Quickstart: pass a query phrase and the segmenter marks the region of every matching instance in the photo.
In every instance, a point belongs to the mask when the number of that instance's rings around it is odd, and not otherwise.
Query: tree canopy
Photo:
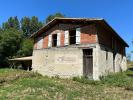
[[[41,21],[39,21],[38,17],[34,16],[30,17],[24,17],[19,20],[17,16],[13,17],[9,17],[9,19],[5,22],[2,23],[2,27],[0,27],[0,67],[7,67],[9,66],[9,62],[8,59],[11,58],[26,56],[30,56],[32,55],[33,47],[33,40],[29,39],[29,36],[38,30],[43,26],[43,22]],[[64,15],[60,13],[55,13],[57,14],[49,15],[45,21],[48,22],[54,18],[57,17],[64,17]]]
[[[43,26],[43,23],[37,19],[39,18],[35,16],[34,16],[30,18],[29,17],[25,17],[21,19],[20,24],[21,22],[21,30],[22,30],[25,37],[28,37],[29,36],[38,30]]]
[[[16,52],[19,50],[20,46],[19,44],[21,43],[22,39],[22,32],[12,28],[8,29],[4,31],[1,31],[0,34],[0,66],[5,67],[9,66],[8,65],[8,63],[7,59],[12,57],[15,56],[16,56]]]

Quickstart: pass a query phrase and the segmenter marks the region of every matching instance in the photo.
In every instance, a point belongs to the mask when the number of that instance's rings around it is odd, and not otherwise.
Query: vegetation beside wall
[[[95,85],[103,85],[114,86],[121,87],[128,90],[133,90],[133,71],[125,71],[127,72],[117,73],[111,74],[107,76],[104,76],[100,78],[100,81],[98,81],[88,80],[88,79],[84,77],[78,78],[80,77],[74,77],[73,80],[81,83]]]

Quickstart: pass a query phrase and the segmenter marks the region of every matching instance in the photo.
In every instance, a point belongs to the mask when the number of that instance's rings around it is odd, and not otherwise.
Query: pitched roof
[[[129,46],[117,33],[103,18],[56,18],[54,19],[48,23],[36,32],[31,35],[30,38],[34,37],[45,31],[46,31],[53,26],[58,23],[63,23],[70,22],[71,23],[75,22],[82,23],[80,22],[85,23],[91,23],[92,22],[93,23],[100,24],[104,26],[110,30],[117,38],[118,36],[118,38],[126,47],[130,47]]]

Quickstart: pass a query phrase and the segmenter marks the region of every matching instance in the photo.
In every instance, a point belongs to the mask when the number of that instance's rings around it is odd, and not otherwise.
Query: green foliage
[[[15,29],[11,28],[9,29],[7,29],[1,32],[0,35],[0,65],[3,65],[3,67],[6,66],[8,66],[8,60],[7,59],[16,55],[16,53],[19,49],[20,47],[19,43],[20,44],[22,40],[22,32],[19,31]]]
[[[129,90],[133,90],[133,78],[128,76],[129,73],[131,76],[131,72],[133,77],[133,71],[126,71],[128,72],[116,73],[105,76],[100,77],[100,81],[89,80],[85,77],[75,77],[74,76],[73,81],[76,81],[84,84],[97,85],[106,85],[113,86],[124,87],[124,88]]]
[[[108,84],[116,86],[120,86],[120,87],[128,85],[127,84],[127,80],[129,80],[128,75],[127,77],[126,73],[113,73],[115,74],[111,74],[106,76],[101,77],[101,81],[104,85],[105,83]]]
[[[21,47],[17,53],[17,56],[31,56],[33,51],[33,41],[29,39],[23,39],[21,46]]]
[[[30,35],[37,31],[38,30],[43,26],[43,23],[40,21],[39,21],[38,17],[34,16],[30,17],[24,17],[20,20],[18,20],[17,16],[13,17],[9,17],[9,19],[1,25],[3,26],[1,27],[0,28],[0,66],[5,67],[5,66],[9,66],[8,58],[11,58],[25,56],[30,56],[32,55],[33,47],[33,41],[29,39],[28,39]],[[60,13],[55,13],[57,14],[51,15],[47,18],[47,21],[49,21],[56,17],[63,17],[65,16]]]
[[[38,18],[35,16],[34,15],[31,19],[30,25],[31,27],[31,34],[37,31],[43,26],[42,22],[39,22]]]
[[[41,23],[38,19],[38,17],[34,16],[30,18],[29,17],[25,17],[21,19],[21,28],[25,37],[28,37],[29,36],[38,30],[43,26],[42,21]]]
[[[15,17],[10,17],[7,22],[3,23],[2,27],[4,30],[8,29],[13,28],[17,30],[20,30],[20,24],[18,19],[16,15]]]
[[[81,77],[73,77],[73,81],[75,81],[85,84],[98,85],[100,84],[100,81],[88,80],[88,78],[83,76]]]
[[[2,24],[2,28],[0,28],[0,64],[2,67],[7,66],[9,66],[8,58],[11,58],[25,56],[30,56],[32,55],[33,47],[33,41],[27,38],[32,34],[32,33],[36,31],[42,27],[42,22],[40,22],[36,16],[34,16],[30,18],[28,17],[23,17],[20,22],[17,17],[10,17],[7,21]]]
[[[56,13],[52,15],[49,15],[46,19],[46,23],[50,22],[52,20],[56,17],[62,17],[60,18],[66,17],[62,14],[60,13]]]
[[[25,37],[30,35],[30,18],[28,17],[23,17],[20,22],[21,22],[21,28]]]

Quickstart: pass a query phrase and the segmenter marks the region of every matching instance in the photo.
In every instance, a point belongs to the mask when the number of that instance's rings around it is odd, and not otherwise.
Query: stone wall
[[[34,50],[33,53],[33,59],[32,63],[33,71],[36,71],[42,74],[43,75],[54,76],[59,75],[61,77],[65,77],[82,76],[83,74],[83,68],[82,49],[76,48],[69,48],[63,47],[65,48],[61,47],[63,48],[54,48],[48,49]]]
[[[106,75],[113,72],[114,71],[113,66],[113,54],[111,50],[107,48],[103,47],[105,46],[97,45],[98,53],[98,62],[97,60],[98,65],[99,75],[97,76],[101,76]]]
[[[114,60],[115,66],[115,72],[125,71],[127,68],[127,62],[126,57],[118,53],[115,55],[115,62]]]
[[[127,64],[126,59],[126,57],[118,53],[115,54],[117,55],[113,55],[113,51],[110,49],[102,45],[97,45],[97,50],[98,48],[97,52],[98,50],[97,54],[98,52],[98,62],[97,60],[98,68],[98,72],[97,72],[99,77],[100,76],[106,75],[110,73],[117,72],[125,71],[127,69],[127,65],[125,64]]]
[[[77,45],[62,47],[63,48],[58,47],[47,49],[34,50],[33,53],[33,59],[32,63],[33,71],[36,71],[43,75],[54,76],[66,77],[83,76],[83,54],[82,49],[86,49],[89,48],[93,49],[93,77],[91,77],[95,80],[99,80],[99,77],[111,73],[115,72],[124,71],[127,69],[126,62],[126,57],[118,53],[113,57],[114,56],[112,50],[102,45],[96,44],[88,44],[86,45]]]

